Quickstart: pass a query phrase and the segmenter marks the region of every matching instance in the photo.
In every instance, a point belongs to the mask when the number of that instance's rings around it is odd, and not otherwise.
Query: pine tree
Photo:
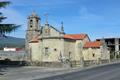
[[[15,31],[19,26],[20,28],[20,25],[12,24],[2,24],[1,22],[8,17],[3,16],[2,12],[0,12],[0,35],[6,35],[4,34],[9,33]],[[7,7],[6,6],[10,4],[10,2],[8,1],[0,1],[0,9],[3,8]]]

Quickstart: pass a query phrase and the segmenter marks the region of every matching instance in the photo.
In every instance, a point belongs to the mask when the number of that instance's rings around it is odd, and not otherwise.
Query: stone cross
[[[46,24],[48,24],[48,13],[45,14],[46,18]]]
[[[63,21],[61,23],[61,31],[64,32]]]

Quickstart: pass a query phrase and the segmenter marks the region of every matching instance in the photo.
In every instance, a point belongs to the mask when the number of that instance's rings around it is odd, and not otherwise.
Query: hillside
[[[24,48],[25,44],[25,39],[23,38],[19,38],[8,36],[0,36],[0,49],[2,49],[4,47],[17,47]]]

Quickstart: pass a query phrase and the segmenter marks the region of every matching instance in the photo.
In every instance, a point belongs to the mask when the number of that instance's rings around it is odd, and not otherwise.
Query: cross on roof
[[[64,32],[63,21],[61,23],[61,31]]]
[[[46,24],[48,24],[48,13],[45,13],[46,20]]]

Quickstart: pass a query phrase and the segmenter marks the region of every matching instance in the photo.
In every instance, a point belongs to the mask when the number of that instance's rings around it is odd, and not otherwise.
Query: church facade
[[[28,58],[33,64],[37,64],[47,66],[53,65],[54,66],[65,66],[69,65],[70,66],[83,65],[84,57],[83,51],[84,47],[84,45],[88,42],[90,42],[90,40],[87,34],[65,34],[63,24],[62,22],[61,26],[61,30],[59,30],[52,26],[46,21],[45,25],[43,26],[40,25],[40,18],[34,13],[32,13],[32,15],[28,17],[28,28],[26,34],[26,49],[28,53]]]

